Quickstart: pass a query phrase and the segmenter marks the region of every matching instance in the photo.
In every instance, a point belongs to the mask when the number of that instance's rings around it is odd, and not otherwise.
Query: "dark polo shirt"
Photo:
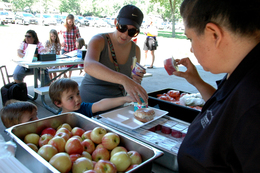
[[[218,88],[211,98],[207,101],[201,112],[194,120],[191,124],[184,140],[179,150],[178,156],[179,170],[180,173],[195,173],[197,172],[204,173],[249,172],[260,172],[260,44],[258,44],[242,61],[231,75],[227,81],[225,76],[222,80],[217,82]]]

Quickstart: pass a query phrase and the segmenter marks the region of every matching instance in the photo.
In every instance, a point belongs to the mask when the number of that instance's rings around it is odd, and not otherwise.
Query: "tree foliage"
[[[17,12],[18,11],[23,11],[27,8],[25,7],[29,8],[29,11],[32,11],[31,8],[34,3],[38,1],[36,0],[12,0],[12,2]]]

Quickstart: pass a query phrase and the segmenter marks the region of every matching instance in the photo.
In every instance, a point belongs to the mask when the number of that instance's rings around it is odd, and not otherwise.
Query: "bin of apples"
[[[124,146],[119,146],[120,142],[120,138],[115,132],[107,132],[103,127],[96,127],[92,130],[85,130],[79,127],[71,128],[70,124],[64,123],[56,129],[50,127],[43,130],[40,135],[35,133],[27,134],[24,138],[24,142],[59,171],[62,172],[83,173],[84,172],[108,173],[125,172],[130,170],[142,163],[142,156],[136,151],[128,151]]]

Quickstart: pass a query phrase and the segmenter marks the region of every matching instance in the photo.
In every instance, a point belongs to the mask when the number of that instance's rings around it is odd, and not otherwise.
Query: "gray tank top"
[[[80,88],[80,94],[83,102],[92,102],[90,103],[96,102],[104,98],[111,98],[123,96],[121,89],[120,89],[118,84],[116,84],[97,79],[91,76],[86,73],[81,83]],[[111,69],[116,71],[115,68],[114,63],[110,61],[109,56],[110,52],[107,41],[106,34],[101,34],[103,37],[105,41],[104,49],[102,51],[100,55],[100,59],[99,62]],[[133,59],[133,58],[136,54],[136,45],[133,41],[132,44],[129,56],[127,62],[124,64],[119,64],[120,73],[122,73],[126,75],[131,78],[131,67]]]

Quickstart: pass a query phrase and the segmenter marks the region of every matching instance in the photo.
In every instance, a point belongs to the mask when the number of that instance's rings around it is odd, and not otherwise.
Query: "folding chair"
[[[9,84],[10,82],[10,78],[14,76],[13,75],[9,75],[7,69],[5,65],[4,65],[0,67],[1,76],[3,81],[3,85]]]

